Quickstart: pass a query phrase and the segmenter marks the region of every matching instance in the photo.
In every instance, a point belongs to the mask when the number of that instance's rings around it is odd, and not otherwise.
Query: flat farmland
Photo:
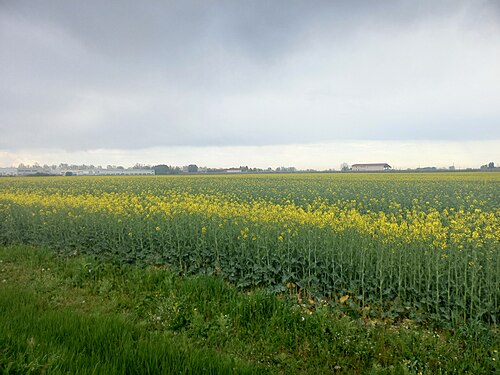
[[[88,254],[118,263],[171,266],[183,275],[202,274],[219,275],[241,289],[263,288],[277,294],[299,294],[314,303],[340,302],[376,314],[388,314],[394,317],[450,323],[478,320],[497,324],[500,310],[500,173],[446,173],[412,174],[387,174],[308,174],[213,176],[74,178],[8,178],[0,180],[0,241],[4,244],[45,245],[63,255]]]
[[[318,373],[375,374],[492,374],[498,372],[500,297],[500,173],[398,173],[151,176],[135,177],[41,177],[0,179],[0,364],[3,373],[85,374],[90,373],[261,374]]]

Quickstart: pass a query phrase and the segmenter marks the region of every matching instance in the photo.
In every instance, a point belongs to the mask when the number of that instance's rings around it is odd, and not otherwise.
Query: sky
[[[341,163],[385,162],[399,169],[427,166],[467,168],[500,161],[500,2],[479,0],[365,1],[154,1],[117,0],[113,1],[0,0],[0,166],[16,166],[20,163],[57,164],[61,163],[132,166],[136,163],[227,167],[245,165],[262,168],[292,165],[301,169],[339,169]]]

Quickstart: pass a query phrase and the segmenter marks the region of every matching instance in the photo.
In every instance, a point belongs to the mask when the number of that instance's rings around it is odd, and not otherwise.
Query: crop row
[[[487,199],[499,183],[492,177],[471,183],[466,175],[463,182],[473,187],[466,206],[437,208],[414,201],[411,206],[394,199],[386,204],[386,210],[370,210],[370,203],[379,192],[375,185],[369,185],[373,192],[360,202],[339,198],[336,202],[325,198],[319,190],[307,193],[301,199],[289,200],[286,191],[278,200],[265,197],[268,177],[251,177],[251,182],[262,194],[255,196],[234,195],[237,187],[244,192],[246,179],[219,177],[188,179],[178,178],[66,179],[14,179],[0,184],[0,242],[8,243],[45,244],[67,255],[77,252],[84,252],[119,262],[170,265],[186,274],[202,273],[219,274],[242,288],[263,287],[278,293],[305,292],[318,301],[348,300],[351,305],[364,311],[382,311],[390,316],[451,322],[475,320],[497,323],[500,312],[499,212],[495,200]],[[302,189],[304,181],[311,181],[311,186],[328,181],[324,176],[306,176],[299,180],[289,179],[289,191]],[[391,175],[392,189],[407,188],[406,181],[397,175]],[[453,184],[442,190],[432,186],[435,196],[459,194],[451,189]],[[416,187],[413,195],[423,194]],[[382,186],[389,182],[375,180]]]

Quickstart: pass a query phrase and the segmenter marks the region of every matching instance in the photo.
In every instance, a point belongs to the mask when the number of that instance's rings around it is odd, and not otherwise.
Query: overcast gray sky
[[[117,164],[156,163],[226,166],[237,165],[266,166],[293,165],[303,168],[337,168],[341,162],[385,162],[402,167],[425,165],[447,166],[454,163],[464,167],[500,160],[500,1],[201,1],[41,1],[0,0],[0,166],[16,165],[20,162]]]

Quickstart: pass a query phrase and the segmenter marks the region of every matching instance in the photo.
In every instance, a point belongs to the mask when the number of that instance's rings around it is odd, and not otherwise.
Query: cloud
[[[0,4],[0,63],[3,71],[0,91],[0,149],[12,151],[40,147],[65,150],[143,149],[154,147],[259,146],[348,141],[402,141],[429,140],[459,142],[500,138],[500,69],[500,9],[497,2],[476,1],[412,2],[318,2],[313,5],[303,1],[279,2],[188,1],[176,2],[92,1],[81,3],[46,1],[37,3],[17,1]]]

